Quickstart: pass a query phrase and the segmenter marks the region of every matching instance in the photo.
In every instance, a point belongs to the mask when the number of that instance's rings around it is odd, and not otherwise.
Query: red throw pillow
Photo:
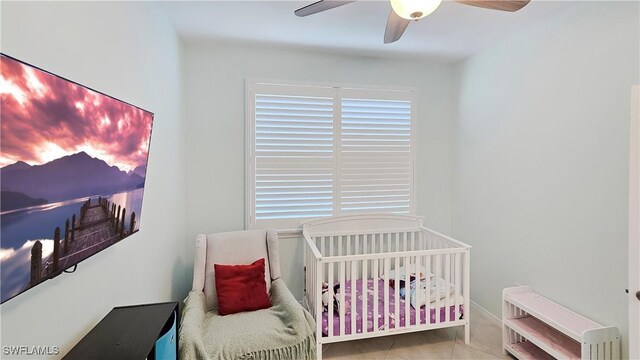
[[[267,294],[265,278],[265,259],[262,258],[249,265],[228,265],[214,264],[215,276],[215,281],[218,303],[218,311],[220,315],[224,315],[247,311],[269,308],[272,305]]]

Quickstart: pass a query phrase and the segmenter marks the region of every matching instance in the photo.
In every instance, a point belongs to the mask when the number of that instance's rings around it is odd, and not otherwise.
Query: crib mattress
[[[383,299],[385,285],[388,289],[389,316],[389,328],[392,329],[396,327],[395,311],[395,290],[387,284],[386,286],[383,279],[367,279],[367,305],[366,316],[363,311],[362,306],[362,280],[356,280],[356,293],[357,301],[351,301],[351,281],[345,281],[345,298],[352,305],[347,310],[345,314],[345,334],[348,335],[352,333],[351,312],[356,310],[356,333],[362,333],[363,315],[366,317],[367,332],[372,332],[375,325],[380,330],[385,330],[385,323],[384,304]],[[420,307],[419,312],[419,321],[421,325],[426,323],[426,312],[429,311],[429,322],[432,324],[436,323],[436,310],[433,301],[430,307],[424,306]],[[451,305],[452,301],[445,305],[445,299],[439,300],[443,305],[438,309],[440,313],[441,322],[454,318],[455,314],[455,304]],[[405,327],[405,300],[399,296],[399,327]],[[374,305],[373,294],[375,281],[378,281],[378,319],[374,322]],[[337,310],[332,314],[333,320],[334,336],[340,335],[340,319]],[[323,312],[322,319],[322,328],[323,336],[328,336],[328,312]],[[410,325],[416,324],[416,317],[417,311],[410,304]],[[459,310],[461,316],[463,313],[463,306],[459,305]],[[462,299],[460,298],[458,303],[462,305]],[[452,294],[451,299],[458,295]],[[447,309],[449,314],[446,317]]]

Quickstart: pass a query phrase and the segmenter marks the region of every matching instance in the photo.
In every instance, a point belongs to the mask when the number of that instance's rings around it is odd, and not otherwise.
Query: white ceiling
[[[295,16],[293,11],[314,1],[167,1],[160,4],[182,38],[188,41],[196,41],[207,39],[259,42],[273,45],[303,47],[338,52],[350,52],[365,55],[388,56],[418,56],[448,62],[458,61],[497,42],[510,34],[542,21],[547,17],[572,5],[571,1],[554,1],[534,0],[521,10],[515,13],[483,9],[446,1],[431,15],[409,26],[403,37],[394,44],[383,45],[383,37],[386,21],[391,8],[388,0],[360,1],[303,18]]]

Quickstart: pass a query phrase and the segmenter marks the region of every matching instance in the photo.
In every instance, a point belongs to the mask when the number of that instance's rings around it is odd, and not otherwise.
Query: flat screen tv
[[[0,231],[1,303],[6,301],[46,280],[56,276],[87,258],[139,231],[153,116],[150,112],[48,72],[4,54],[0,54],[0,188]]]

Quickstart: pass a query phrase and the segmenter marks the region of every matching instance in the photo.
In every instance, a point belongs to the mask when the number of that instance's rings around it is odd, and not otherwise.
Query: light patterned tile
[[[509,356],[502,354],[501,333],[501,328],[499,323],[476,308],[471,307],[471,341],[469,345],[464,345],[464,331],[463,327],[456,328],[442,329],[385,337],[331,344],[323,346],[323,359],[411,360],[446,359],[514,359]]]
[[[503,358],[502,347],[502,342],[501,325],[492,318],[491,318],[475,307],[472,307],[470,315],[470,343],[465,345],[468,347],[499,358]],[[459,327],[456,338],[456,344],[464,345],[464,327]]]
[[[394,354],[390,352],[389,352],[385,358],[385,360],[409,360],[405,358],[398,355]]]
[[[333,343],[326,352],[323,353],[323,359],[345,359],[380,360],[384,360],[390,348],[394,341],[395,336],[386,336],[384,337],[379,337],[362,340],[349,341],[345,342]]]
[[[397,355],[408,360],[445,359],[449,359],[452,352],[455,340],[455,328],[453,329],[442,329],[411,333],[409,334],[397,335],[394,343],[389,352],[391,354]]]
[[[451,359],[454,360],[470,359],[485,360],[491,360],[500,359],[492,355],[487,354],[464,345],[456,343],[454,347]]]

